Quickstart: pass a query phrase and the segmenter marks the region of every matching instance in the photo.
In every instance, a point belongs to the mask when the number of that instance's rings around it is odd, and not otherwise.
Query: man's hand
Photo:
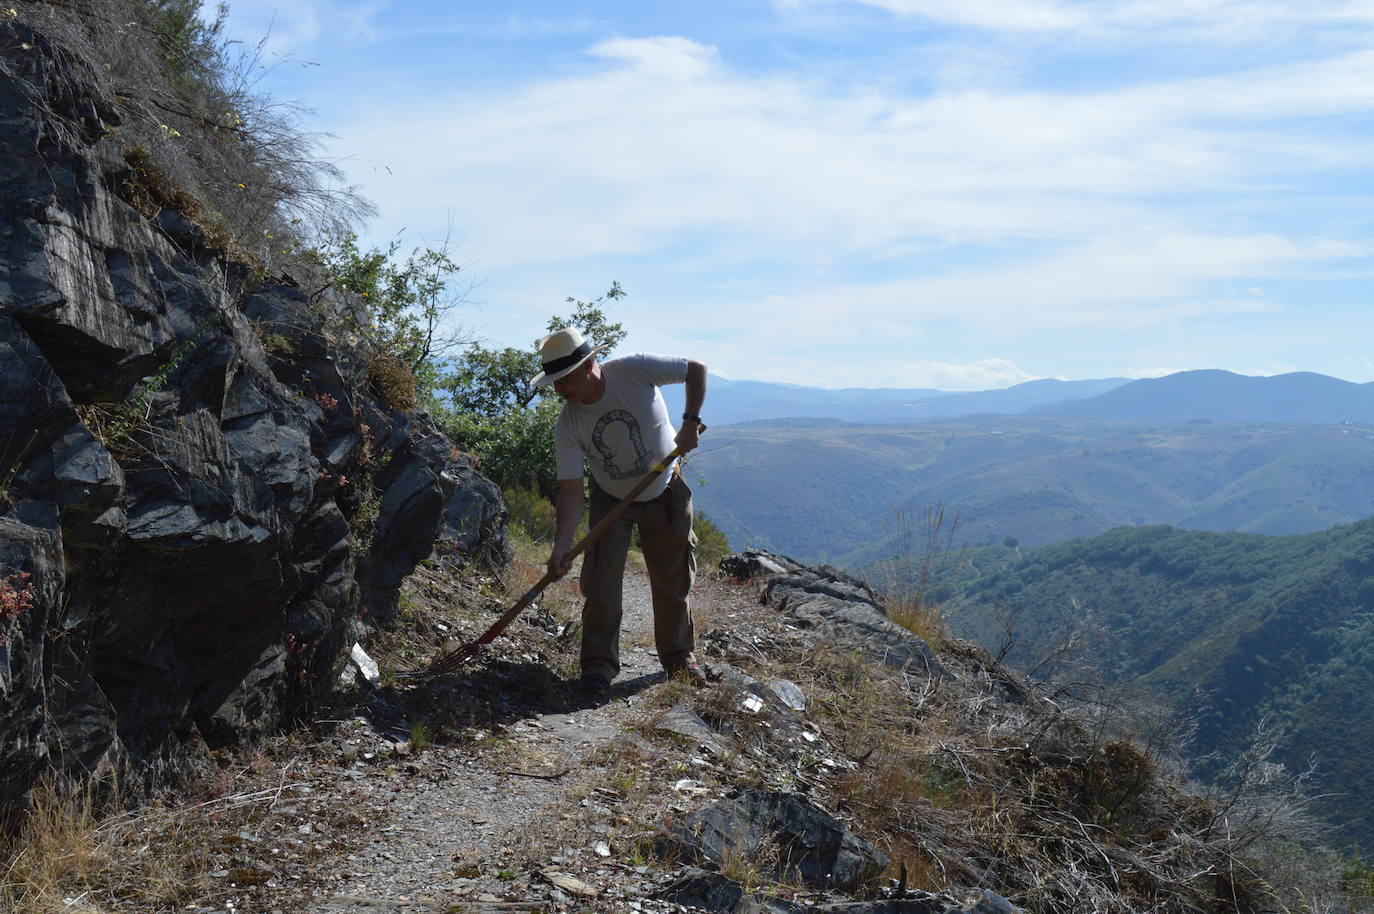
[[[700,435],[700,426],[695,422],[687,420],[683,424],[675,438],[675,443],[683,455],[698,447]]]
[[[572,561],[568,554],[572,550],[555,547],[547,563],[548,571],[554,575],[554,580],[558,580],[566,576],[571,569]]]
[[[548,571],[554,575],[554,580],[562,579],[571,569],[572,559],[568,554],[572,551],[575,532],[583,513],[583,482],[581,478],[561,480],[556,502],[556,530],[553,547],[547,565]]]

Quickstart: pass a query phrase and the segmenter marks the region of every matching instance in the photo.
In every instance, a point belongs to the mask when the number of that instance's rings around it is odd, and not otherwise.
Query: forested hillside
[[[701,507],[738,547],[755,545],[800,558],[859,566],[881,558],[891,548],[884,541],[896,513],[938,503],[959,517],[960,539],[974,545],[999,543],[1010,537],[1029,547],[1103,532],[1117,526],[1166,523],[1186,528],[1278,534],[1311,532],[1374,515],[1374,429],[1360,426],[1252,423],[1149,424],[1072,418],[1000,416],[952,420],[909,426],[864,426],[802,421],[711,429],[688,467]]]
[[[1369,696],[1374,693],[1374,518],[1316,534],[1278,537],[1179,530],[1167,527],[1121,528],[1096,537],[1055,544],[1031,551],[996,546],[972,550],[938,589],[955,629],[996,649],[1011,641],[1008,658],[1019,667],[1031,668],[1072,637],[1079,645],[1069,660],[1089,666],[1112,681],[1141,683],[1165,696],[1177,707],[1195,709],[1199,726],[1194,747],[1196,757],[1216,752],[1220,759],[1200,766],[1212,774],[1250,744],[1260,723],[1285,732],[1279,757],[1293,770],[1301,770],[1315,754],[1321,808],[1346,839],[1368,846],[1374,837],[1374,776],[1368,759],[1374,750],[1374,715],[1369,714]]]

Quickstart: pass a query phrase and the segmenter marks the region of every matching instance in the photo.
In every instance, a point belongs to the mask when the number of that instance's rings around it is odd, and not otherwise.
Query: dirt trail
[[[333,821],[332,847],[347,850],[312,862],[295,892],[287,885],[279,906],[269,894],[270,912],[321,911],[330,914],[548,910],[683,910],[675,905],[646,901],[653,875],[642,855],[627,854],[635,845],[633,832],[644,827],[624,805],[639,760],[656,752],[631,726],[650,715],[653,694],[664,688],[654,647],[648,584],[642,572],[631,570],[626,577],[621,674],[609,694],[592,697],[558,681],[552,694],[526,708],[517,699],[487,737],[464,745],[432,746],[415,755],[382,758],[371,748],[383,732],[350,740],[344,727],[338,763],[317,766],[295,791],[302,799],[298,843],[310,844],[317,822]],[[703,582],[696,599],[709,613],[745,596],[715,582]],[[355,733],[364,725],[361,719],[351,722]]]

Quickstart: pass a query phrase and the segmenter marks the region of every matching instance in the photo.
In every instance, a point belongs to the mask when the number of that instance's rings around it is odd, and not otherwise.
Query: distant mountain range
[[[686,466],[700,507],[736,547],[757,546],[810,562],[824,561],[855,569],[878,567],[902,555],[926,508],[942,505],[953,546],[969,545],[971,562],[934,592],[959,630],[995,646],[1005,616],[1014,615],[1020,641],[1011,659],[1026,667],[1051,650],[1065,628],[1085,624],[1094,636],[1081,659],[1110,680],[1153,688],[1183,710],[1191,695],[1204,694],[1197,750],[1217,753],[1206,776],[1235,760],[1263,718],[1291,728],[1282,759],[1299,769],[1314,750],[1322,763],[1321,787],[1335,795],[1319,805],[1347,842],[1374,840],[1368,759],[1374,732],[1366,707],[1374,678],[1374,409],[1374,384],[1356,384],[1308,372],[1259,378],[1205,369],[1145,380],[1036,381],[1002,390],[960,393],[919,390],[825,390],[713,379],[702,416],[712,427]]]
[[[709,376],[707,422],[712,425],[791,418],[832,419],[860,423],[896,424],[981,413],[1018,413],[1046,404],[1092,398],[1131,382],[1127,379],[1068,381],[1045,379],[1028,382],[1004,389],[954,393],[935,389],[827,389],[758,381],[736,381]],[[664,389],[671,415],[680,415],[683,395],[681,386],[672,385]]]
[[[1218,370],[1198,370],[1130,382],[1090,398],[1031,406],[1027,411],[1034,414],[1072,416],[1156,422],[1181,422],[1200,419],[1217,420],[1335,423],[1350,421],[1374,424],[1374,383],[1357,384],[1310,372],[1298,372],[1268,377],[1251,377]]]
[[[1133,421],[1172,422],[1218,420],[1332,423],[1348,420],[1374,424],[1374,383],[1357,384],[1310,372],[1298,372],[1268,377],[1251,377],[1220,370],[1199,370],[1134,381],[1121,378],[1073,381],[1041,379],[998,390],[951,392],[929,389],[825,389],[756,381],[734,381],[711,376],[704,417],[709,425],[792,418],[834,419],[864,424],[899,424],[982,414],[1022,414],[1075,416]],[[682,412],[682,387],[665,388],[672,416]]]

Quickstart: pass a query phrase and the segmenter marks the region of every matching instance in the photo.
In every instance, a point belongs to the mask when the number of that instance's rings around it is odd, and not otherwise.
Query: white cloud
[[[954,364],[928,360],[915,360],[903,362],[879,361],[867,375],[887,378],[883,386],[896,387],[927,387],[952,391],[998,389],[1036,379],[1035,375],[1028,373],[1009,360],[1000,358],[990,358],[967,364]]]
[[[1061,30],[1080,26],[1090,17],[1072,4],[1045,0],[857,0],[865,5],[876,7],[902,17],[915,17],[978,27],[1005,30]],[[784,0],[779,6],[794,8],[808,6],[807,0]]]
[[[563,19],[531,18],[513,12],[504,22],[501,31],[502,38],[514,39],[530,36],[578,35],[590,32],[593,27],[593,21],[585,18],[573,19]],[[474,29],[468,28],[470,34]]]
[[[923,20],[1003,32],[1091,32],[1131,31],[1146,33],[1167,30],[1192,32],[1213,39],[1249,40],[1305,27],[1344,27],[1374,24],[1374,4],[1361,0],[1161,0],[847,0],[855,4],[882,10],[902,19]],[[775,6],[788,13],[844,5],[836,0],[775,0]]]
[[[641,78],[665,81],[671,83],[688,81],[709,76],[715,68],[718,54],[715,49],[685,38],[668,36],[639,39],[615,39],[602,42],[591,48],[589,53],[594,56],[626,64],[633,68]]]
[[[1199,235],[1120,235],[1104,237],[1014,266],[1001,265],[995,270],[968,268],[938,276],[820,288],[784,302],[763,302],[757,307],[810,317],[823,306],[842,321],[837,337],[890,339],[877,323],[903,321],[908,326],[951,322],[989,335],[1008,335],[1055,327],[1104,328],[1120,332],[1145,330],[1196,318],[1273,312],[1281,306],[1264,298],[1211,292],[1211,285],[1238,276],[1282,276],[1300,274],[1332,260],[1368,253],[1367,249],[1343,243],[1298,244],[1275,236],[1218,237]],[[733,310],[747,313],[749,305],[740,302]],[[838,303],[842,303],[842,315],[834,314]]]
[[[635,331],[648,348],[670,352],[687,339],[742,376],[816,383],[979,388],[1031,378],[1019,365],[1061,373],[1063,366],[1033,357],[1015,336],[1096,329],[1123,339],[1243,317],[1277,317],[1310,304],[1294,294],[1291,280],[1369,270],[1365,207],[1347,193],[1374,158],[1367,130],[1349,128],[1374,110],[1374,51],[1327,52],[1324,57],[1188,79],[1143,76],[1107,89],[1087,78],[1053,89],[1032,86],[1009,44],[983,43],[986,59],[930,61],[935,88],[908,89],[902,78],[836,82],[827,66],[789,57],[789,70],[770,70],[686,36],[589,38],[576,57],[567,46],[480,88],[431,82],[428,74],[391,68],[375,96],[353,80],[354,120],[326,125],[385,218],[373,237],[386,238],[398,227],[440,238],[447,222],[486,288],[493,337],[522,344],[576,284],[619,278],[635,293],[626,314],[654,301]],[[891,2],[894,13],[1057,34],[1152,22],[1201,29],[1249,9],[1268,22],[1360,21],[1374,4],[1178,2]],[[365,40],[373,22],[420,34],[414,21],[377,20],[374,4],[306,0],[281,25],[308,48],[338,42],[339,9],[357,13],[346,40]],[[1089,374],[1120,374],[1117,365],[1163,364],[1172,356],[1165,338],[1154,352]],[[534,21],[496,18],[510,41],[545,28]],[[739,345],[693,336],[699,328],[739,327]],[[820,343],[835,346],[835,365],[817,363]],[[989,344],[950,345],[956,331]],[[260,12],[271,4],[242,0]]]
[[[450,206],[485,268],[661,250],[690,236],[726,259],[904,256],[932,245],[1083,238],[1128,224],[1147,232],[1176,230],[1172,218],[1148,204],[1150,194],[1239,193],[1277,183],[1304,169],[1362,162],[1368,153],[1365,143],[1296,138],[1265,126],[1289,117],[1362,112],[1374,107],[1374,53],[1359,53],[1314,65],[1269,68],[1222,77],[1082,94],[966,92],[922,98],[873,91],[837,95],[798,76],[745,76],[723,67],[716,51],[685,38],[660,38],[602,41],[590,53],[607,64],[591,73],[545,80],[505,94],[438,99],[427,93],[420,108],[376,107],[342,130],[344,145],[361,160],[385,163],[394,176],[367,176],[385,202],[390,223],[412,225],[437,222],[436,200]],[[435,111],[460,112],[447,122],[436,121]]]
[[[971,391],[1003,388],[1038,378],[1008,359],[992,357],[966,363],[945,362],[925,359],[875,358],[865,360],[825,361],[798,359],[761,354],[751,362],[746,379],[790,383],[833,389],[860,387],[881,388],[931,388],[948,391]]]

